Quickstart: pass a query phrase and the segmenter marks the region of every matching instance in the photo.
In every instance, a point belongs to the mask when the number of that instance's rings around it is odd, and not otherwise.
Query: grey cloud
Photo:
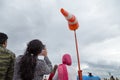
[[[67,22],[60,12],[60,8],[64,8],[75,15],[78,19],[80,26],[77,32],[78,43],[81,62],[84,63],[86,56],[87,55],[89,55],[90,50],[86,51],[83,51],[89,46],[93,44],[96,45],[110,39],[115,39],[113,38],[119,37],[120,33],[120,19],[119,21],[120,16],[119,15],[120,13],[119,8],[120,10],[119,0],[114,0],[116,1],[110,0],[103,0],[105,1],[97,0],[89,0],[75,1],[77,2],[70,0],[63,1],[57,0],[59,1],[35,0],[36,1],[30,0],[20,0],[22,1],[14,0],[11,1],[7,0],[1,0],[0,3],[0,30],[7,33],[9,37],[8,48],[15,52],[18,55],[23,53],[25,49],[27,42],[28,42],[32,39],[37,38],[41,40],[45,43],[47,48],[48,48],[49,54],[48,54],[54,65],[55,64],[61,63],[61,58],[64,53],[70,53],[72,56],[73,61],[73,65],[76,66],[77,64],[76,54],[75,47],[74,36],[73,31],[68,30],[68,26]],[[114,69],[118,68],[116,66],[112,66],[113,63],[105,65],[104,61],[100,60],[99,60],[100,58],[98,60],[98,61],[102,61],[97,63],[93,62],[85,62],[86,63],[93,68],[95,67],[95,68],[99,67],[101,71],[102,66],[104,66],[104,69],[108,69],[107,68],[111,69],[113,67]],[[93,55],[93,59],[97,57]],[[91,58],[87,57],[89,61],[89,58],[91,61]],[[108,59],[104,60],[108,62]],[[101,65],[98,63],[104,63]],[[114,65],[118,64],[119,63],[115,63]],[[103,55],[105,54],[100,54]]]

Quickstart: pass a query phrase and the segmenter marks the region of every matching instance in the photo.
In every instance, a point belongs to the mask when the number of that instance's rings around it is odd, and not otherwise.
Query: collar
[[[38,56],[38,59],[43,60],[44,60],[44,56]]]

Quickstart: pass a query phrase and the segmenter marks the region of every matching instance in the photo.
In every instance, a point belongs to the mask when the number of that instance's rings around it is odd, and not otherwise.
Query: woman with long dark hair
[[[35,39],[35,40],[30,41],[28,44],[25,52],[24,55],[19,56],[16,60],[14,70],[14,75],[13,80],[42,80],[42,79],[45,74],[49,74],[51,72],[52,68],[51,62],[50,61],[47,56],[47,51],[45,47],[45,45],[43,45],[43,43],[39,40]]]

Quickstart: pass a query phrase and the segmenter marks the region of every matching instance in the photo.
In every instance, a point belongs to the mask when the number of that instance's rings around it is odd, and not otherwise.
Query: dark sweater
[[[37,64],[35,69],[34,78],[33,80],[42,80],[43,79],[43,75],[48,74],[52,71],[52,65],[49,59],[47,58],[49,57],[44,57],[44,60],[38,59],[37,60]],[[19,56],[16,60],[14,68],[14,75],[13,80],[22,80],[20,77],[19,73],[18,75],[19,67],[19,62],[22,56]]]

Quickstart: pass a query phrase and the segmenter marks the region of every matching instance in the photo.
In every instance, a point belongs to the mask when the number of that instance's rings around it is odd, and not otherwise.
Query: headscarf
[[[62,65],[61,63],[58,67],[58,80],[68,80],[68,73],[66,65],[70,65],[69,66],[72,64],[71,57],[69,54],[64,54],[62,58]]]
[[[71,57],[69,54],[64,54],[62,58],[62,63],[70,66],[72,64]]]

